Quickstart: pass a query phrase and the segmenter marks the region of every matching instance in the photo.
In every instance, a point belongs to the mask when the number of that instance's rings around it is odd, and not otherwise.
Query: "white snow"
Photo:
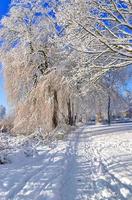
[[[53,141],[49,144],[44,143],[38,138],[32,136],[28,137],[20,136],[15,137],[8,134],[0,134],[0,156],[8,162],[0,165],[0,200],[132,200],[132,123],[121,124],[116,124],[109,126],[83,126],[74,131],[66,136],[66,138],[61,138],[57,141]]]

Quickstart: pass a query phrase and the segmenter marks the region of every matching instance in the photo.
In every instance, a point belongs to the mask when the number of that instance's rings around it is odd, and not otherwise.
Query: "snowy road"
[[[12,159],[12,163],[0,166],[0,200],[132,200],[132,123],[126,124],[117,124],[110,127],[104,126],[86,126],[82,127],[71,134],[68,137],[65,141],[60,141],[49,146],[37,146],[37,153],[32,157],[26,157],[22,150],[14,152],[13,155],[10,155]]]

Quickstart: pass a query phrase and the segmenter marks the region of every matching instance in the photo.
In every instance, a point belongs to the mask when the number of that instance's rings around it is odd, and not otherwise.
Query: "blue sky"
[[[5,92],[4,87],[4,83],[2,74],[0,74],[0,104],[1,104],[7,107],[7,101]],[[9,6],[10,0],[1,0],[0,3],[0,19],[8,12],[8,8]]]
[[[8,7],[9,7],[10,0],[4,0],[0,1],[0,18],[5,15],[8,11]]]

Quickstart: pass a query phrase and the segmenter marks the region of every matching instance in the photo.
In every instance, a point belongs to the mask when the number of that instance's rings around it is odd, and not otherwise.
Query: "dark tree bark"
[[[108,114],[107,112],[108,118],[108,125],[111,125],[111,98],[109,93],[108,98]]]
[[[34,53],[34,49],[31,41],[29,42],[30,54],[33,54]]]
[[[58,104],[57,91],[54,91],[54,103],[53,107],[54,105],[53,110],[53,119],[52,117],[53,128],[56,128],[58,124]]]
[[[44,50],[39,50],[38,52],[42,54],[44,58],[44,60],[45,62],[40,64],[38,67],[38,68],[40,71],[42,75],[43,75],[46,69],[48,69],[48,59],[46,53],[45,54]]]
[[[37,87],[38,79],[38,77],[36,73],[33,75],[33,83],[34,87]]]
[[[72,103],[72,125],[75,125],[76,123],[76,115],[74,111],[74,103]]]
[[[67,103],[68,109],[68,124],[72,126],[73,124],[73,119],[71,107],[71,103],[70,98]]]

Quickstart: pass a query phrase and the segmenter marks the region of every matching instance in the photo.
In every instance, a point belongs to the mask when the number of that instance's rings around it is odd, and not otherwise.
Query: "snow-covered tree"
[[[53,8],[56,9],[57,3],[59,1],[50,1],[44,2],[40,0],[34,0],[30,1],[24,0],[12,0],[9,14],[3,18],[1,22],[1,31],[0,35],[1,41],[1,51],[0,57],[4,65],[6,84],[10,101],[15,107],[15,113],[14,130],[19,130],[18,132],[28,133],[35,130],[36,128],[45,126],[43,128],[50,130],[56,127],[61,120],[71,124],[73,123],[73,102],[71,101],[72,95],[72,89],[69,94],[69,90],[68,81],[63,78],[64,73],[62,73],[63,69],[62,61],[65,56],[66,59],[68,52],[63,45],[59,45],[60,38],[57,35],[59,31],[59,27],[56,21],[56,17]]]
[[[111,0],[101,0],[103,1],[95,0],[81,0],[83,1],[75,0],[67,1],[63,0],[58,13],[58,19],[63,26],[62,31],[65,36],[65,40],[70,46],[73,49],[80,54],[83,58],[80,63],[81,69],[79,75],[82,76],[82,72],[87,73],[89,78],[92,82],[97,80],[101,76],[110,69],[117,69],[131,65],[132,65],[132,47],[131,43],[132,35],[132,25],[131,21],[132,3],[131,1]]]
[[[0,58],[4,66],[5,76],[9,99],[16,109],[16,115],[14,123],[14,130],[29,132],[43,126],[50,130],[56,127],[60,122],[64,121],[68,124],[74,124],[76,117],[81,118],[85,111],[88,113],[87,104],[86,98],[91,93],[94,97],[94,93],[107,99],[107,93],[101,85],[105,79],[104,84],[106,88],[107,78],[103,79],[109,70],[117,69],[121,67],[131,64],[131,55],[127,50],[131,47],[128,42],[125,50],[121,47],[119,52],[113,50],[118,49],[114,43],[116,38],[111,38],[117,34],[118,42],[126,37],[130,39],[129,34],[125,34],[121,28],[122,36],[121,38],[118,30],[115,29],[117,25],[113,19],[112,22],[113,34],[110,34],[110,27],[105,24],[100,5],[107,8],[106,1],[99,2],[93,1],[89,5],[89,1],[82,0],[82,1],[77,0],[67,1],[50,0],[46,1],[38,0],[12,0],[9,13],[1,21],[0,43],[1,45],[0,54]],[[101,98],[95,98],[97,108],[102,102]],[[114,8],[113,1],[109,1],[108,5],[113,5],[110,9]],[[124,12],[129,12],[127,7]],[[124,14],[128,18],[129,14]],[[103,27],[100,23],[104,23]],[[98,19],[101,14],[101,19]]]
[[[9,96],[11,100],[15,101],[15,102],[26,96],[31,91],[32,87],[36,86],[39,80],[40,76],[42,76],[53,66],[50,58],[55,52],[55,46],[56,46],[54,38],[56,29],[55,24],[55,20],[54,13],[51,7],[47,4],[39,0],[34,0],[30,1],[24,0],[18,1],[20,0],[12,0],[11,3],[10,10],[7,16],[4,17],[1,21],[1,33],[0,31],[1,48],[0,57],[5,67],[5,72],[7,80],[6,82]]]
[[[107,108],[106,107],[108,123],[109,125],[111,122],[112,113],[114,110],[116,114],[120,108],[120,110],[121,110],[125,109],[126,103],[125,98],[123,96],[123,92],[121,91],[125,90],[125,85],[129,79],[129,75],[128,70],[127,70],[123,68],[123,69],[117,71],[113,70],[109,70],[104,76],[101,81],[101,84],[105,91],[107,95],[107,100],[106,102]]]

